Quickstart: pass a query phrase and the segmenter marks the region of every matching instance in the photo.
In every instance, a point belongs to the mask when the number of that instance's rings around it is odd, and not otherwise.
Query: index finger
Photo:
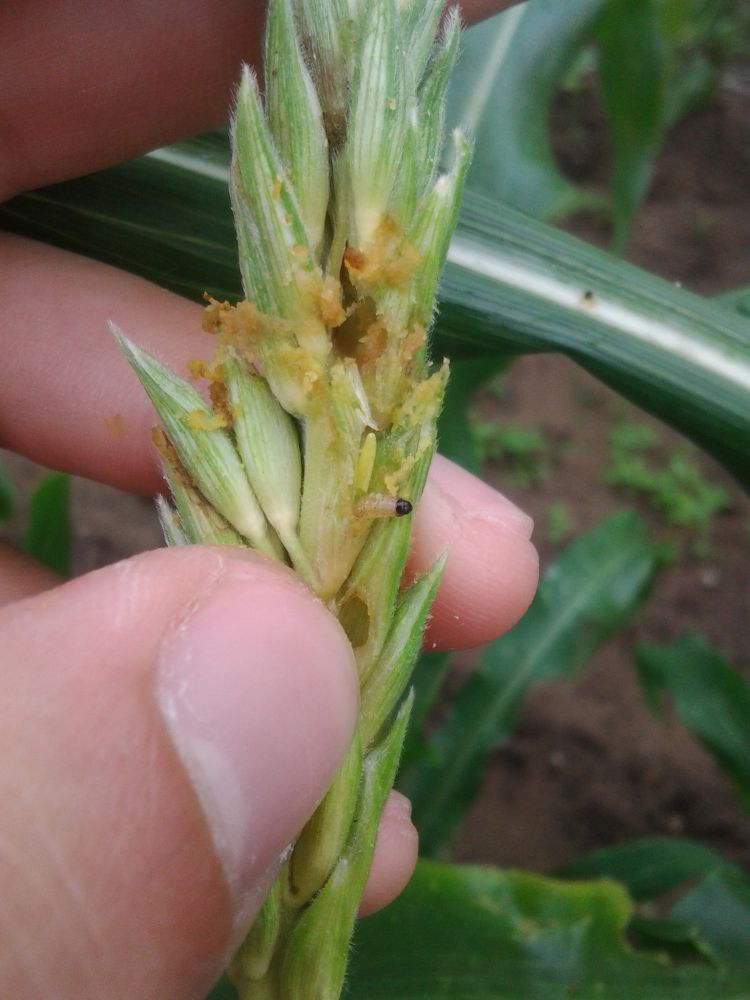
[[[226,119],[241,62],[258,63],[265,4],[260,0],[145,0],[136,4],[71,0],[42,0],[36,3],[0,4],[0,80],[2,139],[0,146],[0,201],[23,191],[100,169],[158,146],[213,127]],[[510,5],[517,0],[463,0],[462,9],[468,21],[477,20]]]
[[[0,334],[7,334],[0,374],[0,443],[46,464],[146,494],[159,488],[162,476],[149,432],[156,419],[147,397],[107,331],[107,319],[113,318],[131,338],[184,376],[188,358],[210,357],[215,345],[200,329],[199,307],[134,276],[51,247],[0,234],[0,298],[4,303]],[[429,642],[443,648],[485,643],[511,626],[528,605],[535,589],[538,567],[535,551],[529,539],[532,523],[508,501],[450,463],[436,462],[415,519],[411,571],[424,572],[447,547],[450,556],[435,606]]]

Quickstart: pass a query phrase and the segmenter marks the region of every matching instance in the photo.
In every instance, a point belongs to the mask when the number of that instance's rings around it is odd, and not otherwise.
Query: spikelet
[[[394,777],[410,707],[407,688],[444,559],[402,593],[401,580],[409,545],[411,513],[420,498],[436,443],[436,427],[448,373],[447,363],[432,368],[427,347],[439,277],[455,222],[471,151],[464,135],[453,133],[447,174],[438,170],[443,155],[445,88],[458,51],[459,20],[453,9],[441,20],[444,0],[270,0],[265,41],[265,94],[252,70],[244,67],[233,114],[230,186],[245,299],[235,305],[209,300],[204,326],[217,336],[212,363],[192,365],[193,374],[209,380],[205,395],[117,333],[118,342],[155,406],[164,429],[156,434],[175,507],[160,498],[158,514],[168,543],[245,544],[292,566],[339,619],[354,648],[360,678],[361,712],[356,738],[327,795],[304,830],[230,968],[243,1000],[337,1000],[344,980],[348,944],[372,856],[380,812]]]

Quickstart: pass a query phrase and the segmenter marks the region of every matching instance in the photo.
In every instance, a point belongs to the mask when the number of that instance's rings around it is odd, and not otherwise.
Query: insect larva
[[[384,494],[377,494],[373,493],[365,496],[356,501],[354,509],[357,516],[370,518],[399,517],[405,516],[412,512],[413,506],[408,500]]]

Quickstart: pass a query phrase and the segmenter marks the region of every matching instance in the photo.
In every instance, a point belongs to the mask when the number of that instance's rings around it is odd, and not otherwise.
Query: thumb
[[[0,789],[0,932],[5,939],[0,968],[4,995],[22,998],[203,997],[258,908],[281,855],[323,795],[352,736],[357,707],[357,690],[351,650],[339,625],[288,570],[240,550],[189,547],[148,553],[1,610]]]

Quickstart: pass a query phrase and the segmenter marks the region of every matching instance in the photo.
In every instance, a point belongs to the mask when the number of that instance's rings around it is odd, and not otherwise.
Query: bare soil
[[[535,424],[555,446],[550,472],[532,486],[513,485],[512,472],[495,462],[485,469],[486,478],[532,514],[538,523],[535,538],[544,568],[570,540],[552,541],[547,530],[550,505],[564,503],[576,536],[625,506],[635,506],[649,524],[651,536],[675,546],[675,559],[661,573],[646,605],[633,624],[597,653],[583,674],[571,683],[552,682],[541,685],[526,701],[513,737],[494,754],[485,785],[459,836],[455,855],[467,861],[490,860],[508,866],[545,870],[596,847],[638,836],[673,834],[695,837],[750,865],[750,822],[737,805],[728,783],[705,753],[674,719],[659,721],[646,708],[634,670],[634,646],[638,641],[667,642],[689,631],[698,631],[750,676],[750,637],[746,619],[750,598],[750,577],[748,573],[750,503],[722,470],[696,452],[694,456],[708,481],[724,487],[729,504],[715,515],[705,544],[694,554],[692,533],[666,525],[647,502],[604,484],[601,477],[609,461],[609,428],[624,418],[657,428],[663,442],[657,451],[665,456],[682,440],[565,360],[549,356],[521,359],[510,372],[503,398],[483,396],[479,408],[509,424]]]
[[[750,677],[750,634],[747,617],[750,600],[750,502],[717,465],[704,456],[695,455],[708,481],[723,486],[730,503],[714,517],[704,554],[696,556],[689,532],[669,528],[649,505],[601,482],[609,460],[609,428],[626,419],[658,428],[664,457],[682,440],[566,360],[555,356],[529,356],[518,361],[505,379],[502,397],[483,393],[477,405],[483,419],[493,416],[507,424],[539,426],[555,450],[550,474],[530,487],[509,483],[509,466],[487,465],[484,476],[537,518],[536,540],[544,567],[566,543],[551,541],[544,529],[552,503],[564,503],[577,535],[624,505],[635,506],[649,523],[653,536],[676,543],[678,556],[660,576],[646,606],[632,626],[596,654],[586,671],[572,683],[544,683],[527,699],[512,738],[495,753],[482,791],[461,831],[454,854],[460,859],[545,870],[591,849],[634,837],[667,834],[694,837],[736,860],[750,865],[750,823],[716,765],[674,718],[660,722],[646,709],[634,670],[633,648],[638,641],[667,642],[691,630],[702,634]],[[750,285],[750,79],[738,71],[730,75],[712,105],[691,115],[670,133],[657,162],[648,198],[637,215],[626,256],[630,261],[706,296]],[[560,163],[576,180],[595,185],[604,183],[610,166],[600,116],[594,104],[574,134],[564,126],[571,108],[557,108],[556,133]],[[605,248],[609,238],[606,220],[589,212],[568,221],[566,229]]]
[[[635,505],[646,517],[655,536],[675,542],[680,554],[663,573],[637,622],[599,652],[584,673],[572,684],[543,684],[525,703],[514,736],[494,754],[484,787],[459,836],[454,854],[462,859],[544,870],[593,848],[632,837],[665,833],[695,837],[750,865],[750,821],[741,812],[723,775],[676,721],[655,721],[644,705],[633,670],[633,645],[638,640],[667,641],[689,630],[700,631],[750,677],[749,598],[750,505],[725,474],[707,458],[697,457],[708,480],[723,485],[730,499],[727,507],[716,515],[702,556],[694,554],[688,534],[669,527],[648,505],[602,483],[609,452],[608,428],[626,418],[658,426],[665,456],[679,439],[561,357],[538,355],[520,360],[506,377],[503,395],[483,394],[476,404],[481,414],[507,423],[538,426],[553,446],[550,473],[530,487],[514,484],[509,467],[494,462],[485,469],[487,478],[538,518],[536,539],[544,567],[567,543],[550,539],[546,525],[551,504],[564,503],[576,535],[625,505]],[[671,133],[659,158],[649,196],[636,221],[627,255],[631,261],[707,295],[750,283],[750,81],[736,74],[710,107],[694,114]],[[160,535],[150,501],[121,495],[105,487],[77,479],[73,485],[74,569],[79,573],[160,544]],[[602,185],[609,167],[599,114],[595,111],[573,142],[563,127],[557,127],[560,162],[581,181]],[[567,227],[582,237],[606,246],[608,236],[605,221],[593,215],[574,218]],[[23,497],[41,472],[23,460],[2,456]],[[6,534],[17,541],[22,527],[17,519]]]

